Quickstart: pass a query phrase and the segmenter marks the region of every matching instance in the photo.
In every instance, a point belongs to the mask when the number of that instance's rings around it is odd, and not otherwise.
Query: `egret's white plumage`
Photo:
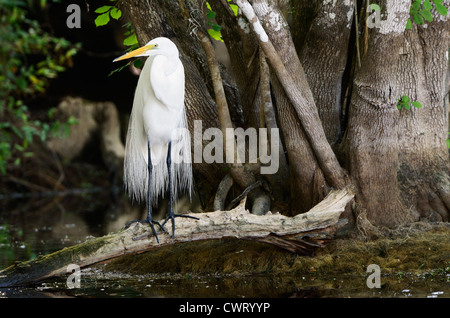
[[[190,138],[187,128],[184,104],[185,81],[184,70],[176,45],[168,39],[163,37],[154,39],[138,50],[131,56],[148,56],[140,75],[135,93],[134,101],[128,128],[124,165],[124,181],[128,192],[136,201],[146,201],[148,197],[148,142],[150,142],[152,169],[151,183],[150,204],[156,203],[158,196],[163,195],[168,189],[168,176],[167,161],[168,145],[171,140],[171,166],[172,188],[173,198],[177,197],[178,190],[186,190],[190,193],[192,186],[192,180]],[[129,53],[115,60],[119,60],[131,57]]]

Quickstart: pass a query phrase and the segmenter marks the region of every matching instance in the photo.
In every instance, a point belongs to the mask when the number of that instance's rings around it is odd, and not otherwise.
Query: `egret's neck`
[[[167,59],[167,64],[165,72],[165,75],[168,76],[177,70],[178,67],[181,62],[178,56],[179,55],[165,55]]]

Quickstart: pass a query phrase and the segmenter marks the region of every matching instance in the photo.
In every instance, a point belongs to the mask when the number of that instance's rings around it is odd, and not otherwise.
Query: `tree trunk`
[[[348,48],[351,31],[354,12],[353,2],[351,1],[341,3],[333,2],[311,1],[316,4],[318,13],[311,22],[309,32],[307,32],[302,45],[297,47],[300,60],[304,68],[308,82],[311,88],[323,127],[328,140],[332,146],[336,144],[342,136],[343,131],[341,125],[343,96],[346,92],[347,84],[343,79],[348,57]]]
[[[434,14],[434,21],[425,28],[414,25],[412,30],[404,34],[399,63],[402,75],[399,79],[400,84],[403,89],[402,94],[421,102],[422,108],[401,109],[399,116],[398,127],[399,131],[398,138],[401,149],[399,153],[399,181],[404,203],[411,208],[411,212],[415,218],[428,219],[434,221],[448,221],[450,217],[450,198],[449,155],[446,143],[448,128],[448,118],[445,96],[449,90],[445,83],[448,67],[448,59],[450,39],[450,18],[445,20],[438,14]],[[450,1],[446,1],[445,5],[449,6]]]
[[[405,31],[406,21],[409,16],[410,1],[400,0],[383,3],[389,13],[387,20],[383,21],[381,28],[368,29],[367,51],[362,57],[361,69],[357,70],[351,103],[349,125],[347,133],[347,156],[350,173],[358,188],[357,203],[367,215],[368,220],[374,225],[392,227],[419,219],[419,212],[434,214],[434,220],[447,220],[449,183],[448,176],[448,154],[445,148],[445,140],[447,123],[442,104],[444,93],[443,85],[446,71],[445,51],[448,50],[448,22],[434,22],[426,29],[416,26],[410,31]],[[408,95],[412,101],[419,100],[423,105],[422,109],[397,109],[397,103],[402,95]],[[422,184],[424,179],[429,179],[433,186],[426,185]]]
[[[231,77],[223,70],[224,87],[231,113],[243,113],[244,122],[232,119],[234,126],[261,127],[261,95],[265,105],[273,105],[276,120],[271,123],[279,127],[289,171],[289,184],[276,189],[289,192],[289,203],[293,214],[306,211],[324,196],[331,187],[340,188],[348,183],[345,168],[357,190],[355,212],[364,212],[372,225],[392,227],[421,218],[436,220],[448,220],[449,202],[448,151],[444,143],[447,137],[448,119],[443,101],[446,93],[445,77],[448,66],[449,20],[434,12],[434,22],[427,23],[427,27],[413,25],[412,30],[404,31],[411,4],[408,0],[381,1],[380,6],[385,14],[380,27],[369,28],[367,24],[366,7],[357,8],[362,35],[358,48],[361,53],[361,64],[356,63],[354,44],[356,38],[353,1],[343,2],[294,0],[290,2],[293,14],[289,14],[288,4],[283,1],[284,17],[276,3],[264,0],[236,1],[242,10],[236,17],[226,1],[210,0],[210,4],[216,15],[215,21],[222,26],[221,33],[231,59]],[[194,119],[203,119],[204,129],[219,126],[211,76],[199,40],[193,34],[196,27],[206,32],[204,15],[206,10],[200,1],[183,1],[191,17],[188,29],[175,1],[130,2],[124,0],[123,5],[130,16],[141,43],[157,36],[169,36],[177,39],[187,71],[187,115],[191,130]],[[196,164],[194,170],[199,171],[207,185],[213,185],[213,193],[227,171],[220,171],[220,165]],[[271,102],[267,98],[267,83],[260,71],[261,64],[260,51],[264,51],[270,68]],[[404,94],[414,101],[421,101],[423,108],[397,110],[397,102]],[[274,189],[276,179],[265,178]],[[274,200],[282,200],[283,195],[275,195]],[[449,0],[442,2],[448,7]]]

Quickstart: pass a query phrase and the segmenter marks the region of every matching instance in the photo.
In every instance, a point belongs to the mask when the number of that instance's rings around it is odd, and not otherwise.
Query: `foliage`
[[[96,27],[107,25],[109,22],[111,17],[116,20],[119,20],[122,15],[122,11],[115,6],[109,5],[105,5],[96,9],[95,12],[99,14],[95,20],[94,20]],[[123,44],[128,47],[127,51],[131,51],[138,48],[138,40],[134,29],[133,28],[130,22],[122,26],[127,29],[124,34],[125,38],[123,41]],[[131,62],[130,60],[128,63],[112,71],[109,75],[111,75],[123,69],[129,65]],[[133,63],[136,68],[140,68],[143,64],[141,60],[137,58]],[[118,0],[109,0],[112,2],[116,2]]]
[[[122,14],[121,10],[114,6],[109,5],[105,5],[105,6],[100,7],[95,10],[95,13],[98,13],[99,15],[95,20],[95,22],[96,26],[100,26],[105,25],[110,21],[110,17],[116,20],[120,18]],[[112,0],[110,1],[114,1],[116,0]]]
[[[422,107],[421,103],[417,101],[411,102],[410,98],[407,96],[405,95],[401,97],[398,102],[397,107],[400,111],[403,107],[404,108],[409,110],[411,107],[411,105],[417,108],[422,108]]]
[[[122,11],[115,6],[111,5],[105,5],[96,9],[95,13],[99,14],[94,22],[97,27],[106,25],[110,22],[110,17],[118,21],[122,15]],[[215,22],[216,13],[212,10],[208,2],[206,2],[207,9],[206,18],[207,27],[211,27],[207,31],[212,38],[218,41],[223,41],[221,37],[221,33],[220,31],[222,27]],[[126,37],[123,42],[124,45],[130,47],[128,50],[131,51],[137,46],[138,42],[134,29],[130,29],[131,23],[128,23],[124,26],[128,28],[125,34]],[[229,2],[232,0],[227,0],[233,13],[237,16],[238,12],[238,6]],[[134,63],[137,68],[136,63],[140,63],[140,60],[136,60]],[[122,69],[123,67],[113,71],[113,73]],[[118,0],[109,0],[112,2],[116,2]]]
[[[42,29],[38,21],[30,19],[27,15],[29,10],[26,2],[18,0],[0,0],[0,53],[0,173],[4,175],[9,164],[20,165],[23,157],[30,157],[34,154],[28,149],[35,136],[43,141],[52,133],[59,135],[60,127],[76,122],[73,118],[63,124],[53,118],[54,109],[48,112],[46,121],[33,120],[25,101],[45,92],[50,80],[55,78],[69,66],[73,64],[72,58],[78,51],[80,45],[73,45],[67,40],[53,36]],[[40,5],[45,5],[47,1],[43,0]]]
[[[206,3],[207,8],[207,12],[206,16],[207,20],[206,22],[208,27],[212,27],[207,30],[209,35],[215,40],[223,42],[221,33],[220,31],[222,27],[215,22],[216,13],[213,11],[209,3],[207,1]],[[235,16],[239,15],[238,14],[239,7],[234,4],[230,4],[231,0],[227,0],[228,3]]]
[[[433,17],[431,11],[433,6],[430,0],[425,0],[422,4],[422,0],[415,0],[412,4],[410,8],[410,14],[414,20],[408,19],[406,29],[411,29],[412,25],[412,21],[417,24],[421,25],[425,24],[425,20],[428,22],[433,22]],[[446,17],[448,11],[446,7],[442,4],[443,0],[432,0],[433,3],[437,12]]]
[[[208,2],[206,3],[207,7],[207,12],[206,16],[207,20],[206,22],[208,27],[212,27],[207,30],[209,35],[215,40],[223,42],[220,31],[222,27],[216,23],[215,22],[216,13],[211,9],[211,7]]]

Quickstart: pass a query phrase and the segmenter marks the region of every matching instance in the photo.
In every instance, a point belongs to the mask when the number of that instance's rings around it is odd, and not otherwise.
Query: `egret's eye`
[[[158,48],[158,44],[154,44],[155,49],[157,46]]]

